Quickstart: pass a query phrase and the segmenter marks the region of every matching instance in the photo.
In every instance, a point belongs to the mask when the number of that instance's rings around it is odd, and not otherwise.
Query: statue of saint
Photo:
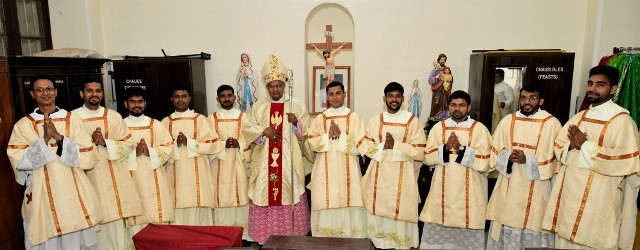
[[[447,56],[444,54],[440,54],[434,64],[434,68],[432,69],[428,79],[432,92],[432,98],[431,109],[429,119],[432,120],[442,120],[448,118],[449,116],[447,105],[448,97],[450,96],[453,79],[450,68],[446,66]]]

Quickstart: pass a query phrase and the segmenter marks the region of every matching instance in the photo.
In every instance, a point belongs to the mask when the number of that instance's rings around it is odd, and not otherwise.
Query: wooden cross
[[[312,45],[314,45],[320,50],[327,50],[330,52],[337,48],[342,44],[344,43],[346,45],[342,48],[345,49],[352,49],[352,43],[350,42],[335,42],[335,44],[334,45],[333,39],[329,34],[325,35],[326,40],[325,43],[307,43],[306,46],[306,50],[311,50],[315,51],[315,50]],[[332,25],[326,25],[326,31],[332,32]]]

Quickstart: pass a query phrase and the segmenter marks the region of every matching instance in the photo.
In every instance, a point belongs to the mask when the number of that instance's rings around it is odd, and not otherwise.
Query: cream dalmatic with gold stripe
[[[490,166],[497,168],[500,173],[487,208],[487,219],[495,222],[489,237],[499,242],[501,224],[514,228],[527,229],[537,233],[542,233],[541,225],[551,190],[551,179],[558,169],[559,163],[556,159],[554,152],[554,140],[561,128],[560,122],[548,112],[543,110],[539,110],[534,114],[525,117],[520,111],[504,117],[494,132],[490,162]],[[506,167],[509,155],[516,149],[524,152],[527,161],[523,164],[513,163],[511,173],[500,167]],[[526,232],[522,232],[524,238]]]
[[[369,237],[378,248],[409,248],[418,246],[418,208],[419,196],[417,184],[417,179],[419,168],[424,157],[424,148],[426,144],[425,134],[417,118],[407,111],[401,110],[394,114],[384,112],[370,119],[366,131],[366,135],[369,139],[366,155],[370,157],[371,161],[362,181],[363,197],[364,205],[369,213],[367,229]],[[383,150],[387,133],[391,134],[395,142],[392,149]],[[402,228],[403,232],[396,229]]]
[[[362,190],[361,185],[362,176],[359,165],[359,155],[366,153],[367,147],[367,139],[365,135],[365,125],[360,116],[343,106],[337,109],[329,108],[315,118],[310,127],[307,141],[310,145],[311,149],[317,153],[311,174],[311,181],[308,186],[311,191],[312,211],[311,220],[313,236],[338,237],[355,237],[362,238],[366,237],[366,212],[363,208]],[[340,136],[336,139],[330,139],[328,133],[333,121],[340,129]]]
[[[43,136],[44,115],[34,112],[19,120],[14,126],[7,148],[7,153],[15,174],[16,181],[26,187],[22,204],[22,218],[28,225],[29,230],[25,232],[25,238],[33,247],[53,238],[73,236],[73,232],[90,229],[102,221],[102,214],[100,202],[89,180],[84,171],[94,167],[95,157],[94,146],[80,118],[64,110],[60,110],[50,115],[51,120],[60,134],[64,136],[62,158],[55,155],[58,147],[53,139],[44,143]]]
[[[236,109],[230,110],[221,110],[212,114],[207,118],[209,122],[220,137],[224,145],[228,138],[233,138],[239,141],[240,148],[224,148],[211,163],[214,182],[214,199],[215,207],[236,207],[243,206],[248,204],[247,188],[248,184],[248,179],[247,166],[244,161],[249,159],[244,156],[250,156],[250,149],[244,140],[242,134],[242,125],[246,116],[245,114]]]
[[[607,102],[574,115],[563,127],[555,141],[555,153],[562,166],[556,178],[544,218],[542,228],[556,233],[562,239],[556,242],[556,247],[567,241],[598,249],[631,249],[633,245],[637,210],[636,206],[637,188],[638,183],[630,182],[628,176],[635,176],[640,169],[640,163],[638,147],[638,131],[635,123],[626,110],[611,101]],[[575,124],[582,132],[587,134],[587,139],[579,149],[569,150],[568,127]]]
[[[138,190],[143,209],[143,215],[128,218],[128,225],[144,225],[150,223],[157,223],[170,222],[174,220],[174,200],[172,194],[173,187],[167,174],[164,165],[168,160],[173,148],[173,140],[166,127],[159,121],[143,115],[136,117],[130,115],[123,120],[127,126],[137,147],[143,138],[149,152],[149,156],[144,155],[136,156],[136,150],[134,149],[127,159],[127,162],[133,178]]]
[[[209,156],[218,153],[223,149],[223,145],[220,140],[216,132],[211,127],[205,116],[190,110],[183,112],[175,112],[161,121],[168,129],[174,141],[174,148],[172,156],[174,162],[169,164],[168,172],[171,177],[175,193],[175,209],[200,207],[215,208],[213,188],[213,181],[209,164]],[[187,138],[187,146],[178,147],[175,141],[181,131]]]
[[[244,228],[243,239],[247,239],[248,215],[249,210],[248,205],[249,200],[247,192],[248,186],[248,163],[244,162],[249,160],[251,151],[249,146],[244,140],[242,133],[242,127],[247,115],[237,109],[233,108],[229,110],[222,109],[210,115],[207,119],[219,136],[225,146],[228,139],[231,138],[238,140],[239,148],[224,148],[211,163],[214,187],[214,201],[216,208],[214,211],[215,225],[224,226],[238,226]]]
[[[491,137],[486,127],[481,123],[470,118],[465,121],[458,123],[449,118],[434,125],[428,136],[425,159],[425,165],[435,166],[430,191],[420,216],[422,221],[448,227],[472,229],[485,229],[485,212],[487,201],[487,178],[485,174],[489,169],[489,161],[491,146]],[[452,133],[455,133],[461,145],[465,147],[464,154],[452,154],[445,149],[444,145]],[[443,154],[449,154],[447,161],[442,160],[447,157]]]
[[[125,218],[142,214],[142,208],[137,190],[129,171],[126,162],[127,157],[133,149],[134,144],[126,125],[118,112],[102,107],[94,111],[83,106],[71,112],[81,117],[89,136],[99,127],[106,142],[106,147],[100,146],[96,146],[97,150],[97,161],[95,167],[87,172],[102,203],[103,217],[102,224]]]

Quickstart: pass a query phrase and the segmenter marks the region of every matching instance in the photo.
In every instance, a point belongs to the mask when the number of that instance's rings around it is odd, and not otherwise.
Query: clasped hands
[[[569,148],[569,150],[573,149],[577,149],[580,150],[584,142],[587,141],[587,134],[583,132],[575,125],[570,125],[568,129],[568,138],[570,143]]]
[[[459,150],[461,145],[455,132],[452,132],[448,138],[446,143],[445,144],[445,150],[450,152],[451,153],[455,153],[457,154]]]
[[[57,141],[61,140],[63,136],[58,132],[55,126],[51,120],[48,113],[43,116],[45,117],[43,126],[44,134],[43,138],[46,144],[47,143],[48,143],[51,138],[55,139]]]
[[[282,132],[275,130],[275,128],[271,126],[270,126],[266,128],[265,129],[262,134],[271,140],[278,141],[282,140]],[[287,114],[288,122],[289,122],[295,126],[298,122],[298,120],[295,114],[293,113],[285,113]]]
[[[330,140],[337,140],[340,136],[341,132],[337,124],[332,120],[330,126],[328,133],[328,136]]]

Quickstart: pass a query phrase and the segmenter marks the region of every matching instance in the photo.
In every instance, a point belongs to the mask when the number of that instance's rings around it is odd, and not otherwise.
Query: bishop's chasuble
[[[468,117],[465,121],[457,123],[451,117],[434,125],[428,136],[425,159],[425,165],[435,166],[429,193],[419,219],[425,222],[421,244],[421,248],[464,248],[479,249],[484,248],[485,213],[488,193],[486,173],[489,169],[489,162],[491,147],[491,136],[487,128],[479,122]],[[445,144],[452,133],[455,133],[461,145],[457,153],[446,151]]]
[[[218,153],[224,148],[215,130],[213,130],[206,117],[191,110],[181,112],[175,112],[161,121],[167,127],[173,139],[173,152],[167,169],[173,184],[175,212],[175,224],[182,225],[214,225],[212,208],[215,208],[213,180],[209,164],[211,155]],[[176,140],[181,131],[187,138],[187,145],[178,147]]]
[[[143,138],[149,152],[149,156],[143,155],[137,157],[135,146],[127,160],[128,165],[139,194],[143,209],[143,215],[128,218],[128,222],[132,235],[144,228],[148,223],[168,223],[174,221],[174,199],[172,195],[172,184],[166,171],[164,166],[172,152],[173,146],[173,140],[166,127],[159,121],[144,115],[137,117],[131,115],[123,119],[131,134],[136,147]]]
[[[229,110],[222,109],[210,115],[207,119],[221,139],[224,146],[229,137],[239,140],[239,148],[224,148],[211,163],[214,187],[214,201],[216,208],[214,211],[214,217],[215,225],[222,226],[236,226],[244,228],[243,235],[243,239],[247,240],[248,232],[248,197],[247,193],[248,183],[248,174],[246,161],[250,156],[250,149],[243,138],[242,131],[242,126],[246,119],[246,115],[236,108]]]
[[[102,214],[100,202],[89,180],[84,171],[94,167],[95,157],[95,149],[80,118],[64,110],[59,110],[49,115],[51,120],[60,134],[64,136],[63,145],[56,145],[55,138],[47,142],[43,141],[44,129],[43,131],[44,115],[34,112],[19,120],[14,126],[7,148],[7,153],[15,174],[16,181],[26,187],[22,207],[22,215],[25,227],[25,237],[27,243],[36,248],[42,247],[64,245],[67,240],[79,243],[81,237],[83,243],[88,247],[97,242],[95,227],[102,219]],[[56,155],[59,146],[63,146],[61,156]],[[32,249],[27,245],[26,249]]]
[[[262,245],[270,235],[290,235],[292,226],[291,213],[291,204],[295,204],[295,235],[306,235],[309,230],[309,214],[304,187],[305,173],[301,145],[303,137],[307,134],[307,127],[309,123],[309,116],[303,104],[294,99],[292,110],[289,109],[289,98],[286,94],[281,100],[273,101],[268,98],[258,101],[249,113],[243,131],[244,141],[253,142],[251,158],[248,196],[251,201],[249,211],[249,236]],[[261,134],[269,126],[282,133],[282,141],[273,141]],[[288,121],[287,113],[294,113],[299,121],[295,127]],[[293,141],[290,140],[290,133],[293,129]]]
[[[562,165],[555,180],[541,228],[556,233],[556,248],[580,248],[589,247],[599,249],[632,249],[634,241],[637,209],[636,204],[638,182],[634,178],[640,169],[640,163],[638,147],[638,131],[635,123],[626,110],[611,101],[607,102],[574,115],[563,127],[555,141],[555,153]],[[568,129],[570,125],[577,125],[582,132],[587,134],[587,140],[582,144],[581,149],[569,149]]]
[[[311,181],[309,185],[311,191],[311,227],[313,236],[363,238],[367,237],[366,226],[366,212],[363,208],[363,204],[361,184],[362,176],[359,165],[359,155],[366,153],[367,145],[365,133],[365,126],[360,116],[343,106],[337,109],[329,108],[315,118],[309,129],[307,142],[317,154],[311,174]],[[328,132],[333,121],[340,129],[340,136],[336,139],[329,138]]]
[[[425,134],[417,118],[409,112],[401,110],[394,114],[384,112],[370,119],[366,131],[368,140],[367,155],[372,159],[362,181],[364,207],[368,210],[367,229],[367,234],[377,248],[413,248],[418,247],[418,211],[419,196],[417,182],[417,178],[421,164],[424,158],[424,148],[426,144]],[[384,150],[387,132],[391,134],[394,139],[393,149]]]
[[[507,116],[501,120],[493,135],[490,163],[500,174],[498,178],[487,208],[487,219],[492,221],[488,244],[496,249],[553,248],[553,235],[542,231],[541,224],[551,189],[551,179],[555,174],[559,166],[554,153],[554,141],[561,127],[560,122],[545,110],[540,110],[529,116],[525,116],[519,111]],[[515,149],[524,151],[527,160],[524,164],[514,163],[509,163],[509,156]]]

